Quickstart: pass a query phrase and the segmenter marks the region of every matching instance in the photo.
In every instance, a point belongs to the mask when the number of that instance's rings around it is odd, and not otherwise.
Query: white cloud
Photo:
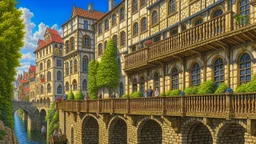
[[[22,54],[22,56],[21,60],[35,60],[35,56],[31,53],[29,52],[25,54]]]
[[[23,74],[23,71],[28,71],[29,68],[31,64],[30,62],[22,62],[24,63],[20,63],[20,67],[17,68],[17,73],[19,74]]]

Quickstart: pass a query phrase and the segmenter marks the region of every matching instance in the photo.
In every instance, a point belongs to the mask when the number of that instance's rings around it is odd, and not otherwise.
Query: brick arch
[[[89,143],[98,144],[99,142],[99,124],[97,118],[93,115],[86,115],[82,120],[82,143],[84,144],[88,144],[86,143],[91,144]]]
[[[120,116],[116,116],[112,118],[109,123],[108,128],[108,132],[109,130],[108,135],[109,133],[108,140],[109,144],[116,144],[123,143],[123,144],[127,143],[127,123],[125,119],[122,117]]]
[[[209,125],[204,124],[202,119],[198,118],[192,118],[186,121],[185,121],[181,127],[182,139],[182,143],[196,144],[199,143],[212,144],[214,140],[214,133],[212,129]]]
[[[218,143],[222,143],[224,144],[237,142],[238,143],[245,143],[245,142],[246,124],[244,122],[240,121],[236,120],[238,121],[231,120],[233,121],[225,121],[219,124],[216,129],[216,142]]]
[[[162,122],[154,118],[151,118],[147,117],[138,122],[137,132],[138,140],[138,144],[162,144]]]

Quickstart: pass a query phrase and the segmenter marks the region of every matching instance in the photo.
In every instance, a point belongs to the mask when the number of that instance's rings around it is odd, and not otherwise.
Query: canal
[[[19,143],[20,144],[45,144],[45,142],[40,141],[41,137],[40,135],[40,131],[38,131],[28,132],[27,129],[26,123],[24,123],[22,119],[18,116],[19,115],[15,113],[14,116],[14,128],[16,137]]]

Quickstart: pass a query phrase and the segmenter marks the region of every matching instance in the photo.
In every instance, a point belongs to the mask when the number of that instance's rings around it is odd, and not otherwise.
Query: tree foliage
[[[80,90],[76,92],[75,96],[75,100],[83,100],[84,98],[83,94],[81,90]]]
[[[88,80],[88,94],[91,100],[92,99],[96,99],[97,97],[97,93],[98,89],[97,84],[97,78],[96,78],[98,66],[98,62],[94,60],[93,60],[89,62]]]
[[[74,94],[71,90],[68,94],[68,100],[74,100],[75,99]]]
[[[59,127],[59,114],[58,110],[55,109],[55,103],[52,103],[49,110],[48,111],[47,116],[46,114],[46,119],[48,124],[47,137],[47,138],[51,138],[50,137],[53,133],[55,129],[56,131]]]
[[[119,68],[117,58],[117,50],[113,40],[111,38],[107,43],[107,47],[100,61],[97,73],[97,84],[98,88],[102,88],[115,89],[118,87],[119,81]]]
[[[11,82],[15,80],[14,76],[16,75],[16,67],[19,66],[19,59],[21,56],[20,49],[23,45],[24,31],[25,26],[21,18],[22,12],[17,10],[16,5],[16,0],[2,0],[0,3],[0,66],[1,64],[0,76],[0,120],[2,120],[6,126],[13,128],[12,103],[11,104],[12,95],[13,87]]]

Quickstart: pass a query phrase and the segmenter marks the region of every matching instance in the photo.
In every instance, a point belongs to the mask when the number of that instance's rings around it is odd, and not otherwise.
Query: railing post
[[[89,112],[89,102],[90,101],[86,100],[86,112]]]
[[[162,114],[164,115],[166,112],[165,105],[165,101],[166,97],[161,97],[162,103]]]
[[[126,100],[126,105],[127,109],[126,113],[129,114],[130,112],[130,100],[129,95]]]
[[[181,113],[181,115],[183,118],[186,114],[186,109],[185,102],[186,98],[185,100],[185,96],[183,93],[180,97],[181,101],[181,111],[180,109]]]
[[[114,101],[115,100],[111,99],[111,113],[114,113]]]
[[[98,106],[98,113],[102,112],[101,111],[101,106],[99,105],[101,105],[100,101],[101,103],[100,99],[96,100],[99,102],[97,102]]]
[[[226,119],[230,120],[231,119],[232,107],[232,98],[231,100],[232,96],[232,93],[228,93],[224,94],[226,95]]]

